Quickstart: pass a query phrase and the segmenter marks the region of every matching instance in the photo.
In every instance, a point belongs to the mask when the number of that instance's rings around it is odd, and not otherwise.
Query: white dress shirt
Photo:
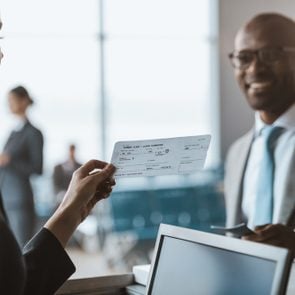
[[[255,115],[255,128],[254,137],[245,172],[243,186],[242,211],[243,215],[247,219],[248,227],[253,229],[254,227],[255,206],[259,169],[263,156],[263,139],[262,141],[261,131],[266,124],[262,121],[258,112]],[[295,148],[289,145],[284,142],[290,138],[290,131],[294,136],[295,124],[295,104],[290,108],[271,125],[276,126],[284,127],[284,132],[279,138],[276,144],[275,157],[275,168],[274,191],[274,204],[273,219],[272,223],[276,223],[280,222],[279,217],[279,212],[282,201],[280,196],[283,195],[277,191],[282,190],[279,179],[283,179],[288,175],[285,175],[289,172],[283,169],[284,161],[283,162],[284,155],[287,151],[289,149]],[[281,140],[283,142],[282,146],[279,148]]]
[[[28,119],[26,118],[21,118],[17,116],[15,116],[14,122],[15,120],[13,131],[17,132],[21,130],[22,130],[22,129],[26,123]]]

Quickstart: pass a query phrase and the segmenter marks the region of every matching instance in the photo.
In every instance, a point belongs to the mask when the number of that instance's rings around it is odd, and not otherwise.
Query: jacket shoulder
[[[227,154],[226,159],[226,165],[234,159],[236,162],[238,156],[241,149],[243,149],[246,144],[250,144],[251,141],[253,136],[253,131],[252,129],[236,140],[230,147]]]
[[[25,129],[27,133],[34,136],[39,136],[37,137],[43,138],[43,134],[42,134],[41,130],[36,127],[29,122],[26,125]]]

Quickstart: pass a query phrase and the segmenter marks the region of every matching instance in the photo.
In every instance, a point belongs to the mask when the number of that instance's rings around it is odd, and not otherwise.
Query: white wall
[[[295,18],[295,0],[219,0],[219,37],[220,71],[220,107],[221,111],[220,116],[220,131],[221,149],[223,160],[227,150],[232,142],[248,130],[253,125],[253,113],[248,106],[244,97],[240,91],[234,78],[233,71],[227,56],[233,49],[233,43],[235,34],[241,25],[248,21],[253,16],[261,12],[277,12],[282,13],[290,17]]]

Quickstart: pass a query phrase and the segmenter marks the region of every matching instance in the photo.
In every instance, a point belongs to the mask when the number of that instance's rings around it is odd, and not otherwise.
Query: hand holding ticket
[[[133,141],[122,141],[115,144],[111,162],[117,169],[116,170],[115,177],[127,177],[150,176],[168,175],[175,174],[185,174],[195,172],[203,168],[204,166],[211,136],[209,135],[204,135],[200,136],[193,136],[162,139]]]

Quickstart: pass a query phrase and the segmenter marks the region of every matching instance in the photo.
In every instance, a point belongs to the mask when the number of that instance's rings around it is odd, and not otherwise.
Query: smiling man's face
[[[259,59],[257,53],[247,68],[243,69],[235,69],[235,76],[251,107],[255,110],[269,112],[271,113],[286,109],[293,104],[295,97],[295,81],[294,77],[295,67],[295,52],[283,52],[279,59],[272,63],[265,63]],[[274,21],[250,23],[239,31],[235,40],[235,52],[256,52],[261,49],[266,49],[289,47],[295,47],[295,37],[290,35],[290,31],[286,25],[277,20]]]

